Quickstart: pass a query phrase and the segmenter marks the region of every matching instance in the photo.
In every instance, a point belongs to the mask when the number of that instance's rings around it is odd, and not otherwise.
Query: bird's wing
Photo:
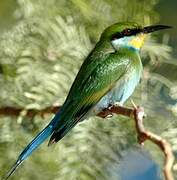
[[[124,74],[129,64],[130,60],[129,58],[125,58],[125,56],[118,53],[116,52],[107,54],[100,59],[100,55],[95,57],[93,61],[92,56],[84,62],[72,86],[68,96],[65,102],[62,110],[61,117],[57,124],[54,132],[51,138],[49,143],[56,142],[62,138],[71,128],[75,126],[80,119],[103,97],[109,90],[113,88],[115,84]]]

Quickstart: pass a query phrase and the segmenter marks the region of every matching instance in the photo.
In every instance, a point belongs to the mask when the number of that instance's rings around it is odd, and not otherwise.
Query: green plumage
[[[169,26],[159,25],[145,27],[143,28],[135,23],[129,23],[117,23],[105,29],[95,47],[85,60],[78,73],[75,80],[63,105],[52,120],[26,147],[19,156],[16,162],[6,176],[5,179],[8,179],[20,164],[42,143],[50,136],[51,136],[49,144],[59,141],[63,137],[80,121],[85,119],[86,117],[97,114],[105,108],[116,103],[122,104],[130,97],[139,81],[142,70],[142,65],[139,54],[139,51],[143,43],[145,34],[162,29],[170,28]]]
[[[139,80],[142,67],[139,55],[140,54],[132,49],[126,48],[120,48],[118,52],[112,45],[107,32],[105,37],[104,33],[100,40],[92,51],[88,56],[81,67],[72,86],[65,102],[61,110],[60,119],[55,126],[55,130],[50,140],[50,143],[55,141],[56,142],[59,140],[73,127],[89,112],[95,110],[97,113],[97,109],[95,107],[102,97],[106,96],[107,93],[111,92],[111,90],[115,88],[120,79],[123,79],[124,76],[126,76],[122,83],[128,81],[129,77],[135,75],[136,80],[133,80],[135,84],[128,88],[134,89]],[[116,98],[114,101],[120,101],[121,97]],[[121,88],[126,87],[123,83]],[[109,102],[105,103],[109,105]],[[110,99],[110,103],[112,102]],[[114,29],[115,32],[115,26]]]

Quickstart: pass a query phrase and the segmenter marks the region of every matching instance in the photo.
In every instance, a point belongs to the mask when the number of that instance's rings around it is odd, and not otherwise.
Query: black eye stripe
[[[121,33],[116,33],[112,35],[111,40],[119,39],[120,38],[124,37],[124,35],[120,32]]]
[[[141,32],[143,30],[139,29],[135,28],[137,29],[126,29],[121,32],[116,33],[111,36],[111,40],[113,40],[121,38],[126,36],[130,36],[135,35]]]

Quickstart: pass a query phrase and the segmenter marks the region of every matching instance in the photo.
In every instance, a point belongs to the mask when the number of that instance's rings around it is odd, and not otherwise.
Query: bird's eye
[[[131,34],[131,30],[129,29],[125,29],[123,32],[124,35],[127,36]]]

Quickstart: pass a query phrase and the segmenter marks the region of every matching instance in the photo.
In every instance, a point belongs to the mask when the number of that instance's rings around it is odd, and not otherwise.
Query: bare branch
[[[56,113],[60,108],[60,106],[54,106],[50,107],[47,107],[41,110],[31,109],[25,111],[27,111],[26,116],[31,118],[32,117],[36,116],[34,115],[39,115],[43,117],[46,114],[52,113]],[[20,108],[18,108],[7,106],[9,107],[4,107],[0,108],[0,115],[5,116],[19,116],[20,114],[24,109]]]
[[[124,115],[133,118],[135,121],[135,125],[137,133],[138,138],[138,142],[142,145],[146,140],[149,140],[158,146],[164,154],[165,158],[164,163],[164,172],[165,180],[174,180],[174,178],[172,172],[172,168],[174,161],[174,157],[173,155],[171,146],[166,140],[159,136],[151,132],[146,130],[143,124],[143,119],[145,115],[144,110],[144,108],[140,107],[135,108],[137,109],[131,109],[123,107],[117,106],[112,106],[107,109],[105,109],[100,113],[97,115],[99,116],[103,118],[104,118],[110,114],[112,114],[112,113]]]
[[[110,115],[115,114],[120,114],[134,119],[135,121],[135,125],[137,133],[138,143],[142,144],[147,140],[149,140],[158,146],[164,154],[165,158],[164,163],[164,172],[165,180],[174,180],[174,178],[172,172],[172,168],[174,161],[174,157],[173,155],[171,146],[166,140],[159,136],[151,132],[146,130],[143,124],[143,119],[145,115],[144,110],[144,108],[140,107],[134,108],[134,109],[122,107],[123,106],[111,106],[96,115],[103,118],[105,118]],[[44,109],[40,110],[37,110],[33,109],[27,110],[26,116],[29,117],[34,117],[35,115],[39,115],[43,117],[46,114],[51,113],[55,113],[59,110],[61,106],[55,106],[51,107],[48,107]],[[20,108],[8,107],[3,107],[5,108],[0,108],[0,115],[7,116],[19,116],[21,111],[23,111],[24,110]]]

